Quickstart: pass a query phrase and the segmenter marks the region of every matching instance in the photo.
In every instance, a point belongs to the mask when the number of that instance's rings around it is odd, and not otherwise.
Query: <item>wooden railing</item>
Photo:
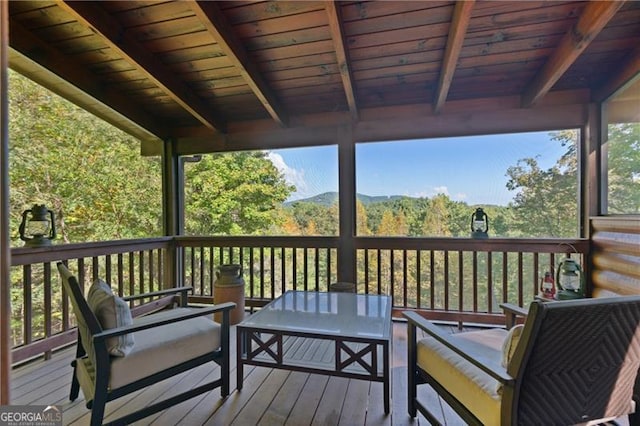
[[[327,291],[330,283],[337,281],[337,266],[339,239],[335,237],[176,237],[176,244],[182,254],[182,277],[184,284],[193,287],[195,291],[192,300],[203,302],[211,302],[213,295],[213,288],[215,280],[215,269],[219,264],[232,263],[241,264],[246,285],[246,305],[250,307],[261,306],[288,290],[306,290]]]
[[[502,239],[430,238],[356,238],[358,280],[358,292],[392,295],[395,310],[418,310],[425,317],[436,320],[475,322],[483,324],[504,324],[504,315],[499,305],[505,301],[526,307],[539,292],[540,281],[547,270],[555,276],[556,266],[561,258],[570,254],[582,265],[586,265],[584,253],[588,253],[589,241],[584,239]]]
[[[75,320],[70,312],[68,299],[64,293],[55,265],[59,261],[65,262],[77,277],[85,291],[95,279],[99,277],[110,283],[120,295],[131,295],[160,289],[169,267],[167,260],[173,246],[172,238],[148,239],[60,245],[42,248],[20,248],[12,249],[11,287],[12,291],[12,326],[19,323],[20,327],[13,327],[13,362],[19,362],[43,353],[47,357],[52,349],[76,341]]]
[[[103,278],[123,296],[183,285],[193,287],[192,301],[212,303],[216,266],[227,263],[242,264],[245,283],[246,306],[252,309],[263,305],[289,289],[326,291],[331,283],[338,280],[339,237],[168,237],[150,239],[62,245],[36,249],[18,248],[12,250],[13,361],[18,362],[50,351],[75,339],[74,321],[55,269],[55,262],[62,261],[68,264],[86,289],[95,278]],[[359,237],[354,239],[357,292],[392,295],[395,310],[417,310],[430,319],[488,324],[505,323],[498,304],[506,301],[526,306],[538,291],[539,282],[545,271],[553,271],[560,257],[571,253],[583,265],[587,265],[583,254],[588,252],[589,242],[583,239],[494,239],[482,240],[447,238],[381,238]]]

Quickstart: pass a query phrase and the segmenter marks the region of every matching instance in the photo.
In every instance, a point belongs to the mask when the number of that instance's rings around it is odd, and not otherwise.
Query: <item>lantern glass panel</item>
[[[41,236],[49,234],[50,226],[50,222],[47,220],[42,221],[36,220],[29,220],[27,227],[27,234],[34,236]]]
[[[578,273],[574,272],[565,272],[560,275],[561,283],[562,288],[575,291],[581,289],[580,277]]]

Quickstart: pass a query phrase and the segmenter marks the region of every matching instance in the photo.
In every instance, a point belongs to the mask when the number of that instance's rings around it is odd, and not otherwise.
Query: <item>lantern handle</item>
[[[20,239],[26,242],[32,240],[32,238],[27,238],[24,233],[27,220],[27,215],[31,213],[33,211],[30,209],[23,211],[22,216],[22,220],[19,226],[19,233]]]
[[[56,232],[55,223],[54,214],[52,210],[48,210],[48,211],[50,218],[51,224],[50,239],[55,239],[56,237]]]

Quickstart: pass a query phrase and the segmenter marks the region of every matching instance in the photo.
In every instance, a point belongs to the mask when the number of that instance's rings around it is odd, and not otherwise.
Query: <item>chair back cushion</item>
[[[517,385],[511,402],[515,417],[513,421],[518,424],[574,424],[602,418],[623,416],[633,411],[632,395],[633,387],[640,363],[640,296],[629,296],[604,299],[586,299],[543,303],[539,301],[532,302],[523,332],[521,344],[517,348],[507,370],[517,377]]]
[[[94,282],[88,291],[87,300],[89,306],[97,318],[101,325],[102,329],[109,329],[134,324],[129,306],[123,299],[114,294],[109,284],[98,278]],[[106,342],[108,351],[111,356],[125,356],[132,350],[134,343],[134,337],[132,333],[110,338]]]
[[[523,324],[518,324],[513,327],[509,330],[507,335],[502,344],[502,356],[501,365],[505,368],[507,368],[515,352],[515,350],[519,342],[524,326]]]

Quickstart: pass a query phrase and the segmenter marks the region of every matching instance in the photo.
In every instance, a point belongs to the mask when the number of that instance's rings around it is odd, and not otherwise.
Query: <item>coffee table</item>
[[[391,300],[389,296],[307,291],[288,291],[237,325],[237,389],[242,390],[245,365],[251,365],[381,382],[383,386],[384,411],[387,415],[390,410],[390,362],[391,324]]]

